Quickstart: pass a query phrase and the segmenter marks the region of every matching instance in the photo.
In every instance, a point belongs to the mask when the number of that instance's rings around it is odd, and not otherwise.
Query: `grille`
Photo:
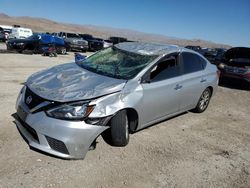
[[[27,87],[26,86],[25,99],[25,103],[29,108],[30,109],[34,108],[36,106],[45,101],[42,97],[39,96],[34,93]],[[30,101],[30,102],[29,104],[27,98],[30,97],[33,99]]]
[[[69,153],[65,145],[62,141],[52,138],[48,136],[46,136],[46,138],[49,144],[52,149],[65,154],[69,154]]]
[[[39,143],[38,135],[37,134],[35,130],[26,123],[19,117],[18,116],[18,120],[25,129],[29,132],[33,139],[37,141]]]

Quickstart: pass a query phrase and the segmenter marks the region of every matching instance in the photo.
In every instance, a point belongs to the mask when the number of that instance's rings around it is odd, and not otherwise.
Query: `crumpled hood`
[[[30,88],[33,92],[43,98],[54,101],[62,102],[66,102],[80,100],[84,100],[94,98],[105,95],[115,92],[120,91],[124,86],[127,80],[122,80],[104,76],[91,72],[80,67],[74,63],[69,63],[67,64],[59,65],[46,70],[41,71],[34,74],[29,77],[25,85]]]

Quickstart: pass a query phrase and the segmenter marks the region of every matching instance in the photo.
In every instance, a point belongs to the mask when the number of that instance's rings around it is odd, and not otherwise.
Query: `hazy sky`
[[[169,36],[188,39],[202,39],[220,43],[229,44],[235,46],[246,46],[250,47],[250,0],[184,0],[180,1],[168,0],[108,0],[102,0],[44,0],[0,0],[0,12],[13,16],[24,16],[41,17],[51,19],[60,22],[82,24],[91,24],[96,25],[130,29]]]

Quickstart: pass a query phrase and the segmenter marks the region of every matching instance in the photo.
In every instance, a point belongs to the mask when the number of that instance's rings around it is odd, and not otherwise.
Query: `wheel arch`
[[[134,108],[129,107],[121,109],[114,114],[114,116],[119,112],[125,110],[127,114],[129,125],[129,129],[130,133],[134,133],[137,129],[139,120],[139,116],[137,111]],[[109,120],[108,124],[109,124],[111,120]]]
[[[213,87],[211,86],[206,87],[209,89],[210,89],[211,93],[211,97],[213,94]]]
[[[136,131],[138,126],[139,118],[137,111],[133,108],[125,108],[125,110],[126,110],[129,122],[129,129],[131,133],[135,132]]]

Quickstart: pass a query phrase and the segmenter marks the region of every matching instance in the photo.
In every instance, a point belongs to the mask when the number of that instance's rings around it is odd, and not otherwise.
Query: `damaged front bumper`
[[[61,158],[72,159],[83,159],[85,156],[91,145],[100,134],[104,131],[110,127],[106,126],[103,126],[88,124],[83,121],[74,121],[62,120],[51,118],[46,115],[44,111],[33,113],[30,112],[27,106],[24,102],[24,97],[21,93],[18,98],[16,106],[17,110],[17,115],[15,119],[15,122],[20,132],[27,141],[31,147],[42,151]]]

